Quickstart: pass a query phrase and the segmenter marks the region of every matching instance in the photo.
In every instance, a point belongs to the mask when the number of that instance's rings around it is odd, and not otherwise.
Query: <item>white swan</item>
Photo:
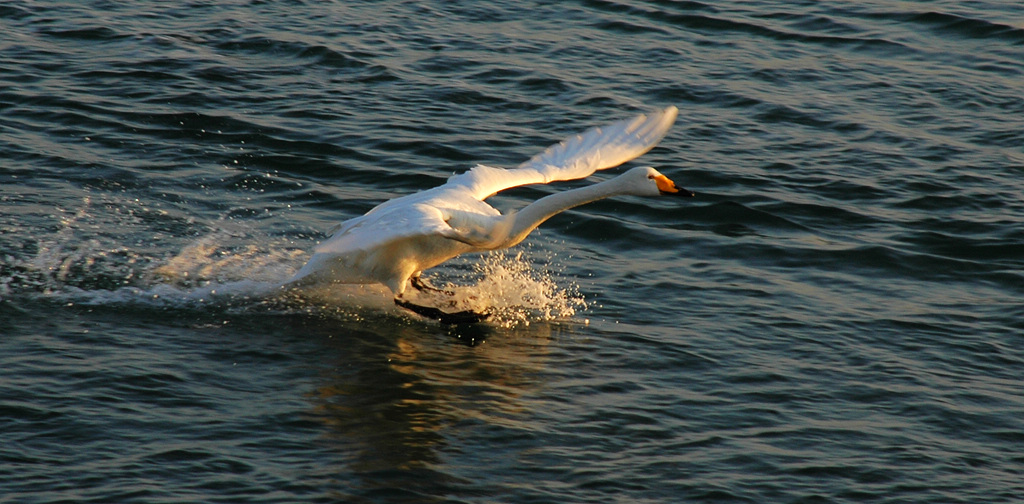
[[[599,170],[615,167],[647,152],[663,138],[675,120],[678,110],[672,106],[662,110],[586,131],[551,147],[514,169],[503,169],[479,165],[464,173],[450,177],[443,185],[382,203],[362,216],[342,222],[331,231],[332,236],[318,245],[308,263],[284,286],[293,288],[322,283],[382,283],[394,293],[396,304],[425,316],[448,322],[479,321],[487,315],[467,312],[447,313],[435,308],[416,305],[402,299],[408,285],[420,290],[431,289],[419,277],[420,273],[460,254],[505,248],[518,244],[534,229],[553,215],[576,206],[615,195],[655,196],[665,194],[692,197],[691,192],[679,188],[665,176],[650,167],[634,168],[615,178],[589,186],[546,196],[515,212],[504,215],[484,201],[499,191],[518,186],[584,178]]]

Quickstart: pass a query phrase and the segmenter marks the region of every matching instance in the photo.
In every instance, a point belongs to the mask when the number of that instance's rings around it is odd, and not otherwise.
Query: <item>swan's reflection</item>
[[[452,485],[463,486],[473,475],[471,469],[452,461],[460,455],[458,438],[477,436],[514,437],[528,430],[532,395],[541,384],[550,335],[558,326],[538,324],[511,332],[478,326],[470,329],[476,333],[461,336],[487,342],[473,347],[460,344],[445,332],[461,330],[392,319],[367,321],[326,341],[335,342],[328,347],[331,368],[324,373],[322,384],[311,395],[314,417],[329,427],[324,437],[346,467],[344,473],[353,479],[351,492],[368,497],[388,491],[414,492],[418,494],[444,495]]]

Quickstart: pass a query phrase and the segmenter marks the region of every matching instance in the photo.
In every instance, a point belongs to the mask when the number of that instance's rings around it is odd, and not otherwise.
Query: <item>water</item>
[[[450,2],[59,2],[14,0],[0,9],[0,502],[1017,502],[1024,493],[1024,306],[1024,11],[1010,2]],[[300,267],[324,231],[386,199],[435,185],[478,162],[511,167],[568,134],[669,103],[680,107],[680,120],[660,146],[641,159],[699,195],[691,200],[616,198],[561,214],[505,255],[461,258],[430,272],[435,283],[459,285],[501,310],[490,324],[444,327],[399,311],[379,287],[332,289],[281,298],[271,288]],[[579,183],[512,190],[492,200],[505,210]]]

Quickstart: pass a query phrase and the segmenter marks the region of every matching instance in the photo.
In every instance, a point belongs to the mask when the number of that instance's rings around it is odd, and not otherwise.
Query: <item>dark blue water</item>
[[[794,502],[976,503],[1019,502],[1024,486],[1024,12],[1012,2],[423,2],[60,2],[16,0],[0,4],[0,502],[113,502]],[[331,226],[390,198],[433,186],[476,163],[513,166],[571,133],[668,104],[680,107],[679,121],[660,146],[642,158],[699,196],[689,201],[619,197],[572,210],[547,222],[521,246],[502,255],[466,257],[429,272],[435,283],[452,282],[495,305],[496,320],[472,327],[445,327],[399,311],[380,288],[343,288],[281,298],[268,287],[289,277]],[[492,200],[506,210],[582,182],[516,189]]]

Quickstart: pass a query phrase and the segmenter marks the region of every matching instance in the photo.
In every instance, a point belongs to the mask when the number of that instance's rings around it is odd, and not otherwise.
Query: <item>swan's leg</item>
[[[448,313],[437,308],[419,305],[395,297],[394,301],[396,305],[409,310],[419,315],[440,321],[441,323],[448,324],[478,323],[489,318],[490,314],[485,312],[480,313],[470,310]]]
[[[431,285],[424,279],[417,275],[410,278],[410,285],[417,290],[423,292],[430,292],[444,294],[450,296],[455,296],[454,292],[437,288]]]

